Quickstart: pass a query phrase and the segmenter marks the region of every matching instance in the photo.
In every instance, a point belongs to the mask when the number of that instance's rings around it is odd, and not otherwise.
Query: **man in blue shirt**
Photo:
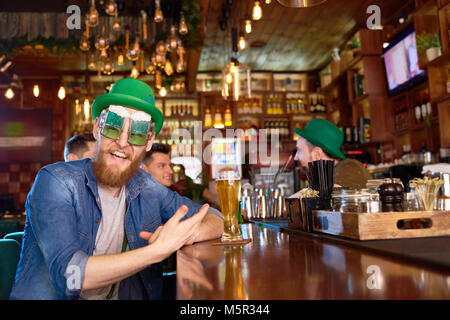
[[[27,219],[25,228],[22,252],[10,298],[15,299],[161,299],[161,262],[184,245],[220,237],[223,231],[223,220],[220,213],[209,211],[208,205],[201,206],[169,190],[160,184],[151,175],[138,168],[146,152],[150,149],[154,139],[161,129],[163,121],[162,113],[155,107],[153,90],[142,81],[129,78],[116,81],[109,93],[97,97],[92,106],[94,125],[93,132],[96,142],[93,158],[52,164],[40,169],[26,202]]]

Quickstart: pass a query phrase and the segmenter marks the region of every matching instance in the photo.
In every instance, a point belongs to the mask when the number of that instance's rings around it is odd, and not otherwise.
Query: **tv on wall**
[[[391,42],[389,44],[384,50],[384,61],[388,87],[389,95],[391,96],[397,94],[406,89],[411,87],[427,78],[426,71],[419,68],[419,63],[416,42],[416,37],[413,26]]]

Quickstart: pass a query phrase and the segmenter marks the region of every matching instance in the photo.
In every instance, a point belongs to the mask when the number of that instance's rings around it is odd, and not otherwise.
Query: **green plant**
[[[355,37],[348,43],[347,48],[349,50],[359,49],[361,46],[360,42],[358,38]]]
[[[425,53],[427,49],[432,48],[436,48],[440,47],[440,42],[439,35],[437,34],[433,34],[425,33],[425,32],[419,35],[416,35],[417,45],[417,51],[420,53]]]

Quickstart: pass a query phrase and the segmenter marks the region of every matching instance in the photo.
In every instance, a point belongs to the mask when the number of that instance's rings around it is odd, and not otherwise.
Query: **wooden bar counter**
[[[251,238],[252,242],[244,246],[225,247],[212,245],[213,241],[204,242],[185,247],[177,252],[177,299],[208,300],[247,300],[345,299],[450,299],[450,270],[435,268],[373,253],[368,251],[339,244],[317,237],[289,233],[261,226],[257,224],[249,223],[241,225],[244,238]]]

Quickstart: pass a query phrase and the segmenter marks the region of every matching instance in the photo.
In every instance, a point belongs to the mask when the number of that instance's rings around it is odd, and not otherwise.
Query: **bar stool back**
[[[12,239],[0,239],[0,300],[4,300],[8,299],[13,284],[16,271],[17,267],[20,257],[21,247],[17,241]]]

